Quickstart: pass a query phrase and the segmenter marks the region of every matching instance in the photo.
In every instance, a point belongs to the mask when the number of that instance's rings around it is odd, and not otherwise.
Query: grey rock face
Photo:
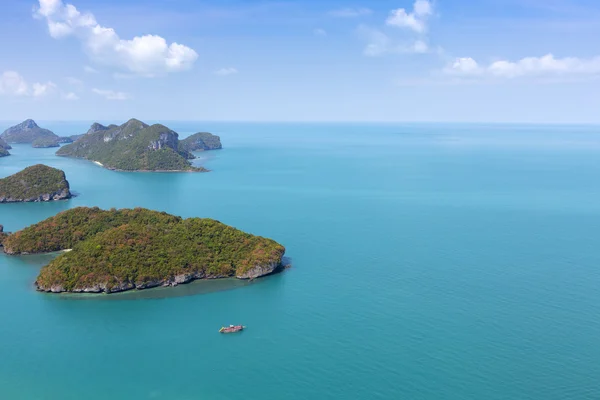
[[[271,262],[273,263],[263,264],[257,265],[245,272],[246,273],[235,275],[239,279],[255,279],[264,276],[268,275],[276,271],[281,266],[281,262]]]
[[[169,132],[164,132],[160,133],[158,140],[154,140],[150,142],[149,149],[154,150],[159,150],[168,147],[172,149],[176,150],[178,146],[178,134],[172,131],[167,131]]]
[[[86,133],[87,134],[92,134],[101,131],[108,130],[109,128],[101,124],[97,123],[93,123],[89,129]]]
[[[61,285],[42,286],[37,282],[35,282],[36,289],[43,292],[56,293],[68,292],[75,293],[114,293],[126,291],[134,289],[140,290],[163,286],[164,287],[173,287],[200,279],[216,279],[225,278],[225,276],[216,275],[207,276],[203,273],[191,273],[189,274],[181,274],[165,280],[154,280],[141,283],[124,282],[110,287],[104,283],[96,284],[84,287],[76,287],[68,291]],[[9,249],[5,249],[6,254],[12,254]]]
[[[56,192],[43,194],[38,196],[24,199],[18,199],[4,196],[0,195],[0,203],[28,202],[43,202],[61,200],[68,199],[72,197],[69,188],[64,189]]]

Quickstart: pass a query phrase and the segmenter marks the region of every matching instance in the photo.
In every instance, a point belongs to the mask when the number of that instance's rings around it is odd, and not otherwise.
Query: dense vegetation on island
[[[0,203],[15,202],[32,202],[57,200],[70,198],[71,194],[69,188],[69,184],[63,171],[40,164],[26,168],[15,174],[0,180]]]
[[[54,140],[58,142],[60,138],[50,130],[41,128],[33,120],[29,119],[21,123],[5,130],[0,136],[1,139],[8,143],[32,143],[38,140],[43,140],[47,141]]]
[[[221,278],[235,276],[242,279],[258,277],[272,272],[280,266],[285,249],[275,241],[246,233],[211,219],[190,218],[186,219],[164,213],[140,208],[106,211],[96,208],[76,208],[64,212],[9,236],[4,241],[5,253],[14,254],[48,252],[69,249],[42,269],[36,283],[38,290],[56,292],[115,292],[137,288],[141,289],[163,285],[175,285],[197,279]]]
[[[105,168],[127,171],[206,171],[205,169],[192,166],[188,160],[190,157],[188,151],[180,150],[178,134],[160,123],[150,126],[136,119],[132,119],[120,126],[112,125],[107,127],[97,123],[93,124],[89,131],[74,142],[59,149],[56,154],[62,156],[82,158],[101,163]]]
[[[199,132],[179,141],[179,149],[185,151],[190,152],[221,149],[222,145],[220,139],[220,137],[207,132]]]

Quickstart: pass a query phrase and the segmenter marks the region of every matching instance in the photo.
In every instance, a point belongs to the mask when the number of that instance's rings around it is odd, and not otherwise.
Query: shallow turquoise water
[[[294,267],[280,274],[249,284],[236,281],[204,282],[169,290],[148,291],[121,296],[67,297],[36,293],[31,285],[48,256],[0,257],[0,398],[13,399],[371,399],[600,399],[600,250],[600,128],[568,126],[245,124],[167,122],[183,135],[201,129],[221,134],[225,150],[201,154],[201,163],[214,171],[208,174],[120,173],[102,169],[89,162],[54,157],[54,150],[15,146],[13,156],[0,159],[0,176],[8,175],[39,161],[65,170],[77,197],[67,202],[0,205],[0,222],[13,231],[73,206],[128,207],[141,206],[185,216],[211,217],[253,233],[271,237],[285,245]],[[89,123],[43,123],[61,135],[83,132]],[[219,326],[239,322],[250,327],[240,335],[218,335]]]

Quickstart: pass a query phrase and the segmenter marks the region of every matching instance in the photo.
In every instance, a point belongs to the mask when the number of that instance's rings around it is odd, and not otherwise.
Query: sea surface
[[[34,149],[26,145],[15,145],[11,156],[0,159],[0,177],[9,175],[37,162],[63,169],[77,196],[73,200],[41,204],[0,204],[0,224],[12,232],[75,206],[146,207],[188,217],[210,217],[252,233],[272,238],[285,245],[293,268],[252,283],[228,280],[116,295],[69,296],[37,293],[32,286],[38,271],[53,255],[14,257],[0,255],[0,398],[10,400],[150,399],[191,400],[259,399],[264,400],[348,399],[473,400],[600,400],[600,127],[586,126],[484,125],[264,124],[161,121],[184,136],[204,129],[221,135],[224,150],[200,153],[196,163],[213,170],[209,173],[128,173],[108,171],[90,162],[53,156],[55,149]],[[61,135],[84,133],[92,122],[37,122]],[[217,330],[224,324],[245,324],[248,330],[236,335],[220,335]],[[11,124],[0,122],[0,132]]]

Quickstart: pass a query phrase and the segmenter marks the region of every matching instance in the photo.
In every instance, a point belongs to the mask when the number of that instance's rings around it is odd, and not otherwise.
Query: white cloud
[[[84,66],[84,70],[86,73],[90,73],[94,74],[99,72],[99,71],[90,66]]]
[[[335,10],[329,12],[329,15],[340,18],[354,18],[368,15],[372,14],[372,10],[367,8],[345,8],[341,9]]]
[[[35,97],[41,97],[45,96],[54,91],[57,89],[57,85],[50,81],[46,83],[33,83],[32,86],[32,96]]]
[[[67,93],[63,93],[62,96],[63,99],[71,101],[78,100],[79,98],[79,96],[73,92],[69,92]]]
[[[481,65],[472,58],[466,57],[457,59],[443,70],[444,74],[451,75],[469,77],[475,77],[502,78],[507,79],[525,77],[561,77],[584,76],[600,76],[600,56],[584,59],[575,57],[557,58],[550,54],[540,57],[528,57],[515,61],[500,60],[493,62],[488,65]]]
[[[14,71],[4,71],[0,76],[0,94],[19,96],[25,96],[29,94],[29,86],[25,80],[18,72]]]
[[[327,32],[323,29],[321,28],[317,28],[313,30],[313,35],[316,36],[323,37],[327,36]]]
[[[478,75],[483,72],[479,65],[473,58],[469,57],[460,57],[462,58],[457,58],[449,65],[443,71],[448,74],[453,74],[462,75],[460,74],[469,75]]]
[[[32,97],[39,98],[56,92],[58,88],[56,84],[50,81],[43,83],[35,82],[30,84],[22,75],[15,71],[4,71],[0,76],[0,95]]]
[[[92,91],[93,92],[103,97],[108,100],[125,100],[129,99],[129,95],[127,93],[118,91],[108,90],[93,88]]]
[[[359,34],[367,43],[363,53],[367,56],[379,56],[392,53],[407,53],[420,54],[434,52],[435,50],[431,49],[428,43],[427,32],[428,27],[427,25],[429,17],[433,14],[433,4],[428,0],[416,0],[413,5],[413,10],[410,12],[403,8],[392,10],[385,22],[385,26],[392,27],[384,30],[370,28],[363,25],[359,26],[358,30]],[[395,27],[407,28],[414,33],[407,38],[399,40],[390,30]]]
[[[237,69],[232,67],[227,67],[229,68],[222,68],[213,72],[217,75],[222,76],[226,76],[235,74],[239,73]]]
[[[428,19],[433,13],[433,4],[427,0],[416,0],[413,6],[413,12],[408,12],[403,8],[396,9],[391,11],[390,15],[386,21],[386,25],[410,29],[418,33],[423,33],[427,31],[427,23]]]
[[[372,57],[381,56],[385,54],[394,53],[400,54],[405,53],[428,53],[430,49],[427,43],[423,40],[415,40],[417,41],[402,44],[398,44],[393,40],[384,32],[378,29],[371,28],[362,24],[358,29],[359,35],[368,43],[363,51],[364,55]]]
[[[71,4],[66,4],[59,0],[39,0],[39,6],[34,12],[34,17],[46,20],[50,35],[54,38],[60,38],[68,36],[75,36],[81,41],[87,54],[91,60],[99,64],[120,69],[139,75],[148,77],[190,69],[199,56],[192,48],[174,42],[169,45],[164,38],[156,35],[149,35],[137,36],[130,40],[121,39],[113,29],[99,25],[92,13],[82,13]],[[94,72],[93,68],[86,67],[86,72]]]

